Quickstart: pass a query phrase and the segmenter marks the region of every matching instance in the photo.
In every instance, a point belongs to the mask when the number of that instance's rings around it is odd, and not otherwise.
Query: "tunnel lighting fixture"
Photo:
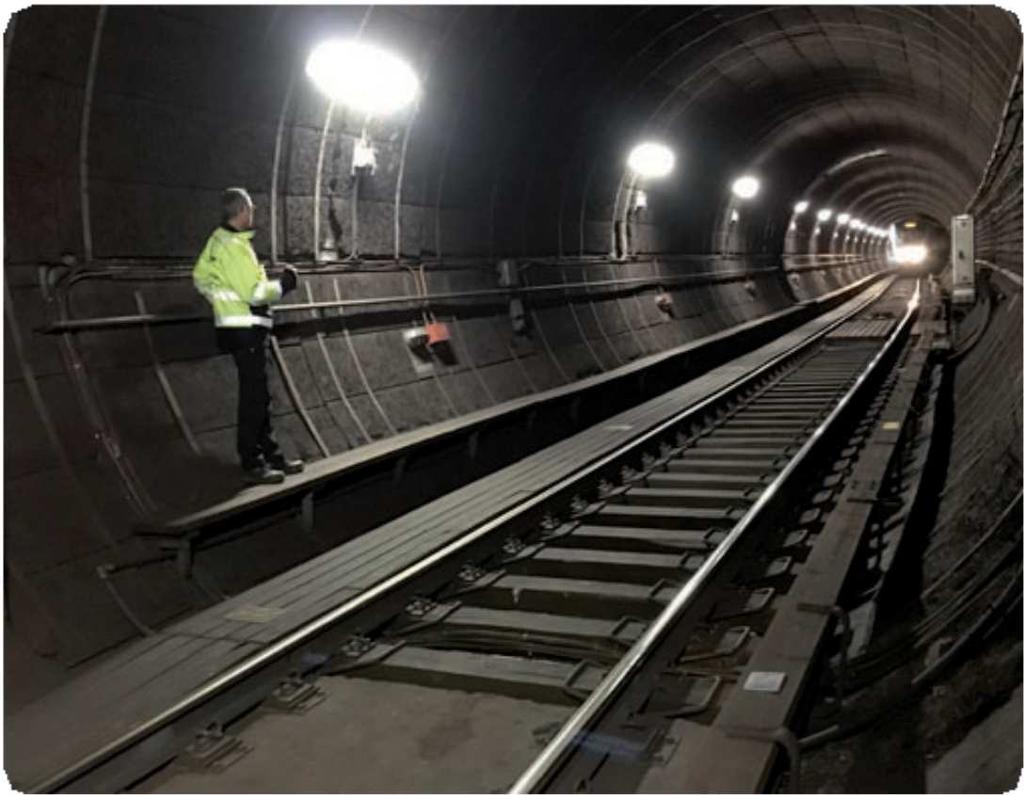
[[[793,210],[795,214],[802,214],[807,210],[809,206],[809,202],[805,200],[801,200],[794,205]]]
[[[401,109],[413,102],[419,91],[419,80],[410,66],[399,58],[384,50],[355,40],[328,40],[317,46],[308,58],[305,71],[316,87],[332,100],[369,116],[383,116]]]
[[[647,208],[648,204],[648,198],[646,192],[642,190],[638,190],[635,194],[634,203],[634,208],[638,210]]]
[[[739,212],[734,208],[731,212],[730,223],[735,223],[739,221]]]
[[[904,222],[903,227],[906,229],[913,229],[917,228],[917,222],[913,220],[908,220]]]
[[[745,200],[750,199],[756,196],[760,188],[760,182],[756,177],[749,175],[744,175],[736,179],[732,184],[732,192],[738,197]]]
[[[795,231],[797,227],[795,221],[794,221],[790,223],[789,228],[790,231]]]
[[[628,165],[638,176],[650,178],[658,178],[663,177],[670,173],[674,167],[675,157],[672,151],[664,145],[652,142],[644,142],[634,147],[628,157]]]
[[[898,246],[893,250],[891,257],[895,263],[907,265],[914,265],[921,264],[925,259],[927,255],[927,247],[921,244],[910,244]]]
[[[846,225],[850,220],[850,213],[840,213],[837,217],[837,225],[842,226]]]
[[[827,171],[826,174],[831,175],[856,163],[867,159],[882,156],[888,154],[886,149],[880,148],[851,156],[841,161]]]
[[[850,226],[852,229],[859,230],[865,226],[864,222],[857,218],[850,219]]]
[[[817,214],[817,219],[821,222],[827,222],[832,216],[832,209],[821,209]]]

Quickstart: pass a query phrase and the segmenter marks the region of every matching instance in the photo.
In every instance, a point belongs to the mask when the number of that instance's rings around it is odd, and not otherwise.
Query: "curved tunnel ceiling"
[[[727,186],[747,169],[761,176],[763,191],[744,214],[739,245],[751,251],[780,251],[794,200],[848,208],[880,226],[914,213],[941,219],[964,208],[985,167],[1019,61],[1021,35],[1014,17],[996,8],[857,6],[552,8],[387,6],[368,8],[110,8],[102,15],[83,7],[57,21],[54,11],[34,9],[8,37],[9,110],[32,104],[19,78],[30,73],[48,75],[60,109],[48,120],[50,164],[28,122],[9,121],[8,157],[18,171],[55,171],[67,186],[83,135],[88,145],[78,168],[89,175],[89,193],[108,210],[106,221],[61,206],[68,221],[46,231],[50,252],[95,248],[95,257],[190,253],[196,241],[181,238],[225,184],[246,183],[266,208],[270,191],[279,214],[281,256],[300,258],[315,250],[309,198],[343,192],[350,154],[338,135],[358,136],[362,121],[339,107],[332,112],[301,71],[310,48],[327,36],[357,35],[404,55],[421,75],[422,95],[414,111],[370,125],[379,149],[380,172],[358,197],[381,216],[362,231],[361,254],[608,254],[614,221],[627,212],[625,153],[636,140],[653,136],[674,146],[679,164],[670,178],[648,185],[654,251],[712,252],[732,201]],[[403,223],[418,219],[419,239],[389,226],[397,205]],[[85,86],[87,123],[79,125]],[[40,48],[41,40],[60,41],[61,47]],[[885,156],[857,157],[879,149]]]

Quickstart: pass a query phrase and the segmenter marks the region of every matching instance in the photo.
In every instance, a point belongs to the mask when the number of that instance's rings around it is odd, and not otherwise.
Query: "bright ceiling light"
[[[891,255],[891,260],[899,264],[910,265],[922,264],[928,254],[926,246],[919,244],[909,244],[895,247]]]
[[[320,44],[313,51],[306,62],[306,74],[320,90],[332,100],[359,112],[372,116],[382,116],[401,109],[414,101],[419,91],[419,80],[409,65],[390,53],[359,41],[349,40],[330,40]]]
[[[817,217],[819,221],[824,222],[828,221],[832,216],[832,209],[822,209],[817,213]]]
[[[793,210],[795,214],[800,214],[806,211],[809,206],[809,202],[805,200],[801,200],[794,205]]]
[[[631,151],[628,158],[628,165],[639,176],[651,178],[657,178],[665,176],[673,170],[675,159],[673,152],[667,147],[661,144],[650,142],[644,142],[634,147]]]
[[[860,229],[865,226],[864,222],[857,218],[850,219],[850,227],[854,229]]]
[[[732,192],[738,197],[745,200],[753,198],[758,193],[760,186],[760,182],[756,177],[749,175],[743,175],[734,181],[732,185]]]
[[[908,220],[904,222],[903,227],[906,229],[915,229],[917,226],[917,222],[913,220]]]
[[[844,226],[849,222],[851,217],[849,213],[840,213],[837,217],[837,224],[840,226]]]

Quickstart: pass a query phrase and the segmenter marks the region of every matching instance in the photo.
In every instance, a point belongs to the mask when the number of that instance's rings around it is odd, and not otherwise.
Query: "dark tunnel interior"
[[[769,320],[779,335],[808,307],[891,271],[894,245],[924,242],[930,252],[920,272],[948,279],[951,217],[973,214],[976,258],[1000,271],[1021,277],[1021,27],[1016,15],[994,6],[39,6],[10,15],[4,38],[5,696],[8,713],[30,703],[120,647],[281,573],[383,522],[641,402],[737,355],[725,343],[673,370],[676,350]],[[271,274],[294,265],[300,283],[276,310],[268,367],[274,425],[285,452],[344,476],[323,487],[316,536],[281,532],[282,514],[247,515],[245,532],[227,533],[195,555],[196,577],[186,580],[156,528],[238,498],[235,365],[216,345],[208,304],[192,285],[192,266],[220,217],[221,192],[230,185],[248,188],[255,203],[255,252]],[[959,366],[950,467],[1019,481],[1021,417],[1020,302],[1005,285],[983,341]],[[420,80],[416,100],[395,113],[368,117],[326,98],[306,75],[306,59],[318,42],[334,37],[359,39],[401,56]],[[643,177],[626,165],[632,147],[643,140],[667,145],[676,164],[665,178]],[[407,333],[442,325],[445,342],[430,350],[409,348]],[[964,500],[943,510],[966,516],[986,494],[963,481]],[[373,169],[353,165],[363,135],[375,150]],[[742,175],[757,178],[753,197],[730,189]],[[991,418],[991,426],[966,426],[976,414]],[[990,385],[986,395],[968,389],[977,379]],[[538,406],[569,407],[554,419]]]

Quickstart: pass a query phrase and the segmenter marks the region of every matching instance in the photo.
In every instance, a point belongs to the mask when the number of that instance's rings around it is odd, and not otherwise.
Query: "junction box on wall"
[[[950,249],[952,277],[952,304],[974,304],[975,298],[974,224],[972,215],[956,215],[951,220],[951,245]]]
[[[447,324],[432,319],[423,325],[403,330],[402,334],[409,356],[411,365],[419,378],[429,377],[434,373],[436,364],[446,365],[455,363],[450,346],[450,332]]]
[[[655,297],[655,304],[661,312],[670,317],[674,316],[674,302],[672,296],[661,287],[659,285]]]
[[[423,326],[408,329],[403,332],[403,338],[408,348],[415,353],[428,355],[432,347],[450,342],[450,332],[447,324],[436,320],[427,323]]]
[[[506,288],[516,288],[520,286],[518,263],[513,259],[502,259],[497,264],[496,268],[499,286]],[[509,298],[508,310],[513,332],[517,335],[526,334],[526,314],[522,299],[514,296]]]
[[[364,175],[369,176],[374,173],[376,166],[376,152],[369,140],[365,135],[356,140],[353,151],[352,166],[352,176]]]

